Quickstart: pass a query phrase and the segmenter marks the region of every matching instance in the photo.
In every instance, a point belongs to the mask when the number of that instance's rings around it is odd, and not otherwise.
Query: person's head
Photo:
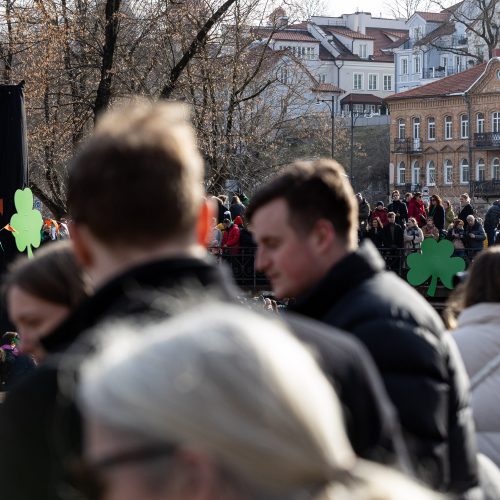
[[[449,200],[447,199],[443,201],[443,205],[446,211],[447,210],[451,207],[451,204]]]
[[[223,224],[226,229],[229,229],[232,225],[233,223],[231,219],[230,218],[226,218],[223,220]]]
[[[106,488],[106,499],[133,500],[238,500],[259,499],[290,500],[333,499],[343,497],[347,488],[355,499],[396,499],[400,497],[388,493],[398,480],[380,466],[372,466],[356,459],[346,436],[336,395],[309,351],[285,329],[284,325],[233,305],[209,304],[193,312],[188,312],[157,324],[138,329],[131,325],[113,325],[99,335],[105,344],[95,357],[85,360],[80,375],[78,400],[84,419],[84,457],[87,467]],[[407,483],[404,498],[426,498],[412,495],[412,486]],[[386,489],[375,494],[369,485],[370,481]]]
[[[455,218],[453,222],[454,227],[458,229],[463,229],[464,225],[463,221],[461,219]]]
[[[398,190],[394,190],[392,193],[392,199],[395,201],[400,199],[400,192]]]
[[[379,225],[379,219],[375,217],[373,218],[371,223],[373,228],[377,228],[381,227]]]
[[[232,197],[232,201],[231,204],[241,204],[241,200],[240,200],[239,196],[235,195]]]
[[[33,260],[23,256],[17,259],[11,266],[8,273],[4,277],[3,290],[6,297],[8,314],[21,338],[21,347],[23,351],[31,353],[39,359],[44,358],[45,352],[40,342],[46,336],[69,315],[71,311],[85,298],[87,294],[82,271],[75,258],[71,245],[69,241],[58,241],[35,252]]]
[[[382,210],[384,209],[384,205],[383,201],[378,201],[376,204],[376,210]]]
[[[221,201],[223,205],[227,205],[228,201],[228,196],[223,194],[219,194],[221,195],[218,195],[218,197]]]
[[[432,205],[435,206],[442,206],[442,201],[438,194],[437,196],[436,194],[434,195],[432,195],[430,199]]]
[[[494,246],[482,252],[475,258],[471,265],[465,282],[464,295],[464,307],[469,307],[476,304],[485,302],[488,303],[500,303],[500,247]]]
[[[388,212],[387,217],[389,223],[395,223],[396,218],[396,214],[393,212]]]
[[[69,167],[68,203],[73,222],[72,236],[78,258],[90,271],[97,265],[104,276],[117,270],[108,268],[115,266],[129,267],[131,260],[141,261],[171,253],[179,254],[196,249],[206,241],[212,215],[208,209],[209,201],[203,199],[203,162],[197,149],[194,132],[189,120],[187,108],[179,104],[167,103],[155,104],[144,101],[134,101],[105,113],[99,120],[93,136],[86,142]]]
[[[358,205],[355,200],[354,194],[342,167],[334,160],[319,160],[310,162],[296,162],[258,191],[252,198],[246,214],[258,245],[256,260],[256,267],[267,275],[271,282],[275,296],[279,298],[296,296],[306,291],[324,276],[331,266],[357,247]]]
[[[413,196],[411,192],[407,192],[406,194],[405,192],[404,198],[405,196],[405,201],[408,202],[410,201]]]
[[[414,217],[410,217],[407,224],[409,227],[413,227],[417,226],[417,223],[415,218]]]
[[[428,217],[427,220],[426,224],[429,228],[433,228],[434,226],[434,221],[432,217]]]
[[[475,223],[475,217],[472,215],[468,215],[466,219],[467,222],[469,226],[473,226]]]
[[[421,201],[422,196],[421,192],[417,192],[419,191],[413,193],[413,199],[414,197],[417,201]]]
[[[15,332],[5,332],[2,336],[1,343],[2,341],[2,345],[9,345],[13,347],[18,345],[20,341],[19,333]]]
[[[462,193],[464,194],[460,195],[460,203],[463,205],[469,204],[470,202],[470,197],[468,193]]]
[[[362,193],[358,193],[360,192],[356,193],[356,195],[355,195],[358,202],[359,203],[361,203],[363,201],[363,197]]]

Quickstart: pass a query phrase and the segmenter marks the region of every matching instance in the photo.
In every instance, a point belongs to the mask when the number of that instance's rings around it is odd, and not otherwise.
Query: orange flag
[[[1,229],[5,229],[11,232],[16,232],[16,230],[9,224],[6,225]]]

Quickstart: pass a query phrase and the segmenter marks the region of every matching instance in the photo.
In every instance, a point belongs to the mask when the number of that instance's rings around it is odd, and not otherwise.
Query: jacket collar
[[[325,316],[329,310],[351,290],[376,274],[385,270],[385,263],[375,246],[369,241],[365,240],[357,250],[349,254],[333,266],[314,288],[296,298],[295,304],[289,306],[291,310],[309,317],[319,319]]]
[[[161,295],[163,291],[175,292],[174,290],[184,291],[185,297],[189,297],[189,292],[198,293],[225,300],[234,299],[238,294],[237,290],[224,266],[218,266],[206,259],[186,258],[162,259],[133,267],[105,284],[76,308],[70,315],[47,336],[40,341],[49,354],[64,351],[78,338],[80,334],[96,325],[105,317],[122,314],[126,311],[139,314],[150,311],[152,299]]]

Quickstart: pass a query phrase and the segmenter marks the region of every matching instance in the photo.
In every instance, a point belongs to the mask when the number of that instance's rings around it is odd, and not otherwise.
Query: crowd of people
[[[0,409],[0,496],[9,500],[251,500],[420,500],[450,498],[473,500],[500,500],[500,423],[498,416],[500,345],[494,322],[498,320],[500,248],[488,248],[474,260],[468,276],[449,306],[449,333],[439,315],[419,293],[390,271],[368,237],[358,242],[358,212],[363,213],[341,166],[331,159],[292,163],[246,200],[216,200],[203,194],[203,165],[186,108],[176,103],[131,102],[104,114],[69,166],[68,195],[71,240],[55,242],[16,262],[3,279],[8,313],[18,332],[3,339],[0,358],[25,356],[33,363],[9,386]],[[268,277],[274,298],[288,302],[285,312],[269,299],[260,305],[238,300],[241,295],[228,270],[216,260],[238,249],[232,242],[247,220],[256,244],[255,267]],[[409,213],[403,230],[396,198],[390,211],[377,206],[373,220],[391,237],[404,239],[410,228],[417,246],[423,220]]]
[[[483,249],[500,243],[500,200],[495,201],[489,208],[483,221],[476,215],[468,193],[463,193],[460,197],[460,204],[456,214],[450,201],[444,200],[437,194],[432,194],[429,199],[430,203],[422,200],[422,192],[406,193],[402,201],[400,191],[394,189],[391,202],[386,208],[381,200],[377,202],[374,209],[370,210],[370,205],[361,193],[357,194],[359,221],[358,239],[362,240],[368,237],[378,249],[405,250],[405,254],[420,250],[422,242],[429,237],[437,241],[447,239],[453,243],[455,256],[468,257],[472,260],[476,253]]]

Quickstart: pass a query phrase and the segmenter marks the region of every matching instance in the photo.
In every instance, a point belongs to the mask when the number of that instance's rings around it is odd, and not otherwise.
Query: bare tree
[[[394,18],[406,19],[407,20],[417,11],[428,11],[431,6],[432,0],[391,0],[387,1],[385,5],[388,11],[392,14]]]

